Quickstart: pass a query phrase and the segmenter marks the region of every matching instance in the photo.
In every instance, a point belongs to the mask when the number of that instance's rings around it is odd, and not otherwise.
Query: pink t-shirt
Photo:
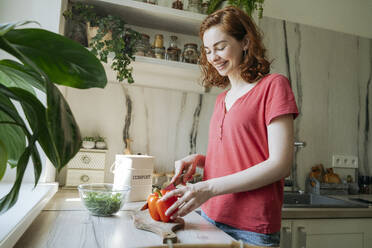
[[[224,101],[227,91],[223,92],[217,97],[213,115],[210,122],[209,139],[204,171],[204,180],[221,177],[241,171],[267,160],[269,156],[267,127],[273,118],[287,114],[293,114],[294,118],[298,115],[298,111],[293,93],[287,78],[279,74],[269,74],[259,81],[252,89],[237,100],[227,113]],[[211,218],[217,222],[221,222],[239,229],[266,234],[280,231],[281,222],[281,211],[283,200],[283,179],[269,185],[250,191],[222,195],[213,197],[202,205],[202,210]]]

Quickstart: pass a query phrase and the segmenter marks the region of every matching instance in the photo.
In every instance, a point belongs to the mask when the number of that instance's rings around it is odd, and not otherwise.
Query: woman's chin
[[[224,70],[222,71],[217,70],[217,72],[218,72],[220,76],[227,76],[227,71]]]

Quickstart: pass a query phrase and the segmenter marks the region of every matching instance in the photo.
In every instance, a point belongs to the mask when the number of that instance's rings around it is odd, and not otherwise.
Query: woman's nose
[[[212,61],[217,61],[221,58],[215,53],[212,53],[211,57],[212,55]]]

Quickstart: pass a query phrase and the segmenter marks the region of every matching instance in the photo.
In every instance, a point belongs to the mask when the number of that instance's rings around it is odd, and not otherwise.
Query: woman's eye
[[[222,47],[217,48],[218,51],[220,51],[224,50],[226,46]]]
[[[209,54],[212,53],[208,50],[205,50],[206,55],[207,54]]]

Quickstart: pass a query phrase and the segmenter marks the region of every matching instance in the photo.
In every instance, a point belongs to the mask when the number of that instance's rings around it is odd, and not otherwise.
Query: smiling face
[[[206,30],[203,36],[203,43],[207,59],[210,64],[213,65],[221,76],[227,76],[231,75],[235,73],[239,73],[239,65],[241,64],[243,51],[244,46],[242,42],[238,41],[233,37],[228,34],[222,30],[221,26],[217,25],[210,28]]]

